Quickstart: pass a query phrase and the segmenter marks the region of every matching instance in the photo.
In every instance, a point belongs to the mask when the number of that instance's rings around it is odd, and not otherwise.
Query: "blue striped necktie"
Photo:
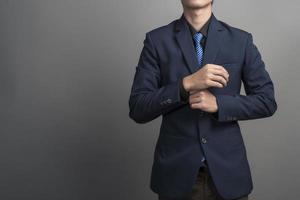
[[[203,56],[203,49],[200,42],[201,42],[201,40],[203,36],[200,32],[198,32],[194,34],[193,37],[195,43],[196,53],[197,58],[199,66],[200,67],[202,66]]]

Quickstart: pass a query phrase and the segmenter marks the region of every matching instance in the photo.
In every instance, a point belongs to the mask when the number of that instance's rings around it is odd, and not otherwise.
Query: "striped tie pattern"
[[[202,66],[203,56],[203,49],[200,42],[202,41],[200,40],[204,37],[203,36],[199,31],[197,34],[196,32],[193,36],[194,42],[195,42],[196,54],[198,62],[199,65]]]

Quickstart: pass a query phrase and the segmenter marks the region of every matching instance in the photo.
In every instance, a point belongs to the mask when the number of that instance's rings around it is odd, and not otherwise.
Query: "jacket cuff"
[[[215,95],[218,108],[217,112],[213,113],[211,113],[212,118],[220,122],[233,121],[237,120],[237,117],[232,113],[238,105],[236,105],[236,101],[234,101],[234,96],[230,95],[224,95],[218,94],[216,95]]]

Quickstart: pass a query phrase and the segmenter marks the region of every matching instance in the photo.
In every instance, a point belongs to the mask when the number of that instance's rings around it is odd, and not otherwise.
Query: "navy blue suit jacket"
[[[272,116],[278,108],[274,96],[274,87],[260,54],[253,41],[251,33],[233,27],[219,20],[212,14],[205,50],[203,65],[209,63],[223,66],[229,73],[229,80],[228,85],[222,88],[211,87],[207,89],[217,98],[218,111],[214,114],[198,109],[192,109],[187,102],[181,100],[179,86],[181,78],[195,72],[199,69],[194,48],[186,20],[183,14],[180,18],[166,25],[154,29],[146,33],[144,44],[135,73],[129,100],[129,117],[138,123],[146,123],[162,115],[159,137],[155,147],[150,186],[153,191],[162,195],[172,197],[181,197],[190,192],[195,181],[199,168],[202,164],[201,159],[204,153],[212,177],[219,194],[225,199],[232,199],[249,194],[252,190],[253,186],[249,164],[247,158],[246,151],[238,120],[247,120],[268,117]],[[241,84],[243,82],[246,95],[240,94]]]

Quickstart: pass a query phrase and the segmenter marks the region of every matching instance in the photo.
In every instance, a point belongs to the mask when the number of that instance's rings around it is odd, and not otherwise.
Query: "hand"
[[[190,92],[189,100],[190,106],[193,109],[200,109],[204,111],[213,113],[218,111],[218,106],[216,100],[216,98],[209,90],[205,89],[203,90],[194,90]]]
[[[196,90],[200,90],[205,89],[211,87],[216,87],[221,88],[226,86],[228,81],[229,81],[229,74],[225,68],[223,66],[211,64],[207,64],[194,73],[188,76],[184,77],[183,82],[184,87],[187,91]]]

